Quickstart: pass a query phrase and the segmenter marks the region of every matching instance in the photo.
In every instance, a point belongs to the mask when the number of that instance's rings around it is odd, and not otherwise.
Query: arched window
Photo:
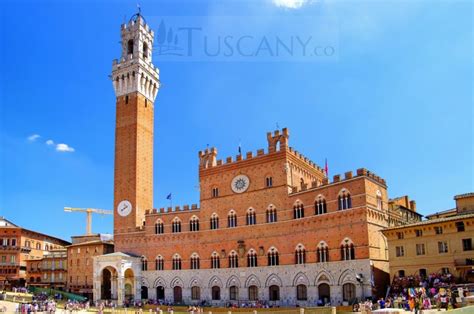
[[[220,287],[218,286],[213,286],[211,290],[212,290],[212,300],[220,300]]]
[[[180,233],[181,231],[181,222],[178,217],[175,217],[172,223],[172,233]]]
[[[190,220],[189,225],[190,223],[190,231],[193,232],[199,231],[199,220],[197,216],[193,216]]]
[[[295,252],[295,264],[305,264],[306,260],[306,258],[305,249],[303,245],[300,244],[296,247]]]
[[[272,187],[273,185],[273,180],[271,176],[269,176],[265,178],[266,187]]]
[[[321,241],[317,248],[316,252],[317,256],[317,261],[321,263],[322,262],[328,262],[329,260],[329,250],[327,245],[325,242]]]
[[[253,208],[249,208],[247,211],[246,217],[246,221],[247,225],[255,225],[256,223],[256,214],[254,209]]]
[[[277,213],[276,208],[272,205],[271,205],[267,208],[266,213],[266,222],[269,223],[277,222]]]
[[[327,304],[330,300],[330,286],[326,283],[322,283],[318,285],[318,289],[319,299],[320,300],[324,303],[322,304]]]
[[[382,210],[383,205],[382,200],[382,195],[380,191],[381,190],[377,190],[376,192],[376,196],[377,208],[378,210]]]
[[[273,285],[269,287],[269,297],[270,301],[276,301],[280,300],[280,290],[279,286]]]
[[[127,53],[128,55],[133,54],[134,48],[134,43],[133,39],[131,39],[128,41],[127,48]]]
[[[248,292],[248,297],[250,301],[257,301],[258,299],[258,287],[254,285],[250,286],[249,285]]]
[[[218,253],[217,252],[213,252],[211,256],[211,268],[216,269],[220,268],[220,258]]]
[[[235,211],[231,210],[228,215],[228,227],[230,228],[237,227],[237,217]]]
[[[298,203],[294,205],[294,219],[297,219],[304,218],[304,205],[302,203],[298,202]]]
[[[231,286],[229,289],[229,299],[233,301],[238,300],[238,287],[236,286]]]
[[[319,196],[315,203],[315,215],[319,215],[327,213],[327,209],[326,200],[321,196]]]
[[[301,285],[297,285],[296,289],[297,295],[297,300],[302,301],[308,300],[307,299],[307,289],[306,285],[300,284]]]
[[[147,59],[148,57],[148,47],[147,43],[143,43],[143,59]]]
[[[173,289],[173,291],[174,303],[178,303],[178,304],[182,302],[182,287],[178,286],[175,286]]]
[[[349,239],[345,239],[341,245],[341,260],[351,260],[355,259],[355,251],[354,246],[351,240]]]
[[[213,230],[218,229],[219,227],[219,219],[216,213],[213,213],[210,220],[210,229]]]
[[[147,271],[148,266],[148,262],[145,256],[142,256],[141,259],[141,265],[142,271]]]
[[[193,253],[190,260],[191,268],[192,269],[197,270],[195,269],[200,269],[200,259],[197,253]]]
[[[238,268],[238,256],[236,252],[235,251],[231,251],[228,258],[229,264],[229,268]]]
[[[158,255],[155,260],[155,269],[158,270],[164,270],[164,261],[162,256],[160,255]]]
[[[268,266],[278,266],[279,264],[279,254],[276,248],[272,247],[271,247],[268,252],[267,254],[268,260]]]
[[[172,269],[175,270],[181,270],[182,264],[181,257],[177,254],[176,253],[173,257],[172,262]]]
[[[194,300],[200,300],[200,287],[197,286],[193,286],[191,289],[191,299]]]
[[[343,301],[347,301],[348,302],[354,299],[355,297],[356,292],[356,288],[354,284],[350,283],[345,283],[343,286]]]
[[[39,250],[41,250],[41,244],[39,243],[36,244],[36,249]]]
[[[158,219],[155,223],[155,234],[163,234],[164,232],[164,225],[161,219]]]
[[[346,190],[344,188],[340,193],[338,197],[338,202],[339,210],[343,210],[347,209],[352,208],[351,194]]]
[[[248,252],[247,257],[247,266],[250,267],[257,267],[258,265],[257,260],[258,262],[256,251],[252,249]]]

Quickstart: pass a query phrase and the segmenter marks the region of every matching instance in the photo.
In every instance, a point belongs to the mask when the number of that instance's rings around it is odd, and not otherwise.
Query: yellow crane
[[[114,211],[110,210],[99,209],[89,208],[78,208],[64,207],[64,211],[67,212],[84,212],[87,214],[86,219],[86,234],[91,236],[92,232],[92,213],[104,215],[112,215]]]

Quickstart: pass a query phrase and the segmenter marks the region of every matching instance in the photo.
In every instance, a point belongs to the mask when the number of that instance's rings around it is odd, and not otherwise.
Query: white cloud
[[[68,145],[63,143],[60,143],[56,145],[56,151],[61,152],[73,152],[75,151],[74,148],[73,148]]]
[[[54,141],[50,139],[45,142],[47,145],[54,145]]]
[[[279,7],[289,8],[292,9],[296,9],[300,8],[305,5],[311,2],[311,0],[272,0],[273,4]]]
[[[28,138],[28,141],[33,142],[37,140],[37,139],[41,137],[41,136],[37,134],[33,134],[32,136],[31,134]]]

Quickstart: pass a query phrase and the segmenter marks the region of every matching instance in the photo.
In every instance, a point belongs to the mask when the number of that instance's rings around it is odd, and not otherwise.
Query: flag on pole
[[[327,178],[328,176],[328,168],[327,157],[325,160],[325,172]]]
[[[172,198],[172,193],[170,193],[166,198],[167,200],[171,200]]]

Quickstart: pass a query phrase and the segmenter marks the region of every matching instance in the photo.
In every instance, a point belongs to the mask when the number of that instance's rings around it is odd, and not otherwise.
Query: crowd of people
[[[382,298],[377,301],[368,300],[353,305],[353,311],[357,312],[388,308],[398,308],[417,313],[423,310],[432,309],[446,309],[460,307],[459,300],[468,292],[461,288],[457,288],[455,278],[450,274],[431,274],[427,276],[418,276],[418,275],[402,277],[395,277],[392,282],[387,298]]]

